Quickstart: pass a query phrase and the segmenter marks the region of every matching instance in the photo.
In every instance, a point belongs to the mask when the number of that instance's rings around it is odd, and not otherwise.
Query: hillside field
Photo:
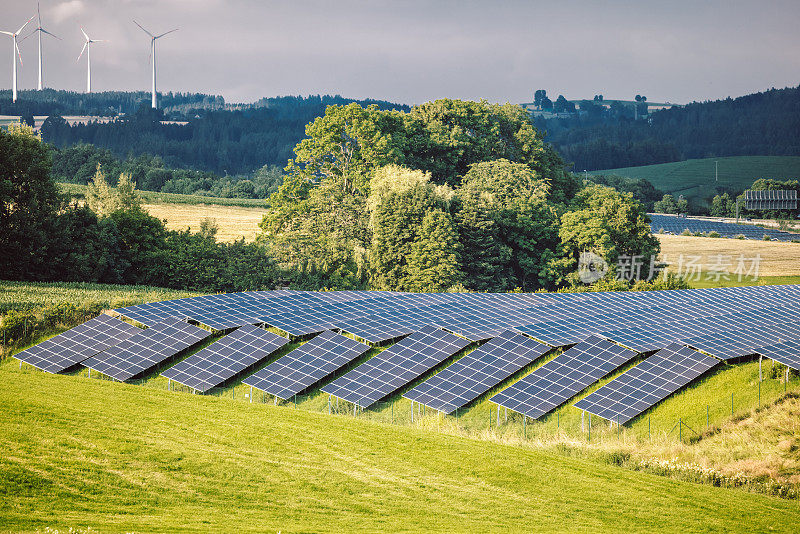
[[[617,175],[645,179],[664,192],[700,201],[714,195],[716,186],[740,190],[748,189],[758,178],[791,179],[800,179],[800,156],[738,156],[716,158],[694,159],[678,162],[635,167],[590,171],[589,174]],[[715,162],[718,162],[719,181],[715,183]]]
[[[729,272],[733,272],[740,257],[744,259],[748,269],[758,256],[758,277],[765,283],[800,283],[800,243],[787,243],[783,242],[685,236],[677,236],[666,234],[656,234],[661,244],[661,258],[670,264],[670,269],[675,272],[679,272],[682,259],[684,265],[693,258],[699,258],[705,274],[717,263],[720,256],[726,261],[730,261]],[[732,280],[721,280],[722,283],[703,285],[703,287],[729,285],[737,279],[737,275],[731,275]],[[704,282],[704,274],[698,282]],[[687,273],[685,269],[680,274]]]
[[[4,386],[0,391],[1,480],[0,530],[22,531],[50,528],[90,527],[99,531],[213,531],[308,532],[313,531],[438,532],[575,531],[794,531],[800,515],[796,502],[748,493],[682,482],[577,458],[417,429],[210,396],[191,395],[76,376],[54,376],[5,363],[0,368]]]

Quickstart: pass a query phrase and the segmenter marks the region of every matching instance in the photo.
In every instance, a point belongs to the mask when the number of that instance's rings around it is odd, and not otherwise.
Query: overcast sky
[[[62,38],[61,42],[44,35],[45,85],[59,89],[85,90],[86,57],[75,63],[84,41],[78,26],[83,26],[91,38],[111,40],[92,46],[93,91],[149,89],[149,38],[131,22],[134,18],[154,34],[177,27],[181,30],[158,41],[159,91],[184,91],[222,94],[228,102],[250,102],[263,96],[333,94],[356,98],[369,97],[414,104],[442,97],[517,102],[531,101],[535,89],[544,87],[552,98],[563,93],[568,99],[589,98],[599,93],[607,98],[630,98],[639,92],[652,101],[684,102],[737,96],[773,87],[797,86],[800,81],[800,3],[796,1],[571,1],[384,1],[130,0],[42,0],[43,27]],[[0,29],[14,31],[36,10],[35,0],[0,0]],[[19,88],[35,88],[37,53],[35,36],[20,43],[24,59]],[[11,87],[10,37],[0,36],[0,87]],[[35,27],[35,18],[22,34]]]

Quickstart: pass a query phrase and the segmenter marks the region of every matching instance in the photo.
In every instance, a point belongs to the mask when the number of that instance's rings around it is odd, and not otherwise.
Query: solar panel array
[[[663,214],[650,214],[651,220],[651,232],[656,233],[668,233],[677,235],[687,231],[694,233],[702,233],[717,232],[722,237],[732,238],[742,236],[748,239],[755,239],[762,240],[765,235],[776,241],[800,241],[800,234],[782,231],[775,229],[746,224],[729,223],[715,220],[710,220]]]
[[[100,315],[84,323],[17,354],[16,358],[47,372],[54,373],[61,372],[141,332],[139,328],[107,315]]]
[[[617,423],[624,424],[677,391],[720,363],[717,359],[702,354],[682,344],[674,343],[657,352],[615,379],[576,403],[575,407]]]
[[[796,190],[745,190],[745,207],[749,210],[798,210],[798,195]]]
[[[552,348],[513,331],[506,331],[500,335],[465,356],[405,394],[407,398],[448,414],[466,405],[499,384],[518,371],[548,352]]]
[[[203,393],[221,384],[247,369],[263,361],[286,344],[290,340],[258,327],[250,325],[245,325],[166,370],[161,375]]]
[[[321,391],[353,403],[362,408],[367,408],[376,402],[410,383],[468,346],[469,341],[434,327],[426,326],[395,344],[349,372],[323,387]]]
[[[140,332],[99,354],[82,362],[84,366],[102,373],[119,381],[125,381],[146,371],[167,360],[173,356],[208,337],[210,332],[173,318],[165,318],[160,322],[147,329]]]
[[[343,332],[375,344],[403,339],[392,347],[328,385],[324,390],[365,407],[414,381],[472,342],[490,341],[475,352],[474,361],[467,356],[408,395],[419,395],[420,401],[444,411],[467,403],[508,378],[517,364],[498,357],[492,364],[477,361],[478,356],[498,356],[489,350],[516,331],[551,347],[570,347],[591,336],[600,336],[641,354],[658,351],[678,342],[723,360],[755,354],[763,347],[799,341],[800,285],[637,292],[557,293],[516,294],[444,293],[435,294],[364,291],[318,292],[278,290],[212,295],[137,305],[117,310],[122,315],[152,327],[143,331],[107,317],[98,319],[118,326],[121,331],[109,337],[110,341],[76,347],[70,337],[81,333],[80,327],[20,354],[20,359],[57,372],[78,362],[122,380],[141,374],[209,334],[189,324],[189,320],[226,332],[249,325],[266,325],[284,330],[289,336],[319,337],[318,344]],[[271,379],[271,392],[285,396],[316,386],[330,377],[329,371],[351,356],[333,350],[312,356],[301,352]],[[229,354],[217,354],[215,358],[200,356],[187,359],[184,367],[200,361],[182,379],[203,388],[230,375],[245,374],[237,369],[248,361],[228,362]],[[449,338],[453,345],[438,353],[430,342],[405,351],[418,337]],[[453,385],[484,364],[480,380]],[[218,350],[237,340],[235,336],[211,346]],[[556,391],[549,401],[559,401]],[[133,337],[123,341],[126,331]],[[319,356],[313,363],[307,359]]]
[[[793,340],[766,346],[758,349],[757,353],[794,369],[800,371],[800,340]]]
[[[313,386],[366,353],[370,347],[342,335],[329,331],[325,331],[244,380],[243,383],[285,400],[290,398]]]
[[[535,371],[491,398],[492,402],[535,419],[542,417],[605,376],[624,365],[637,356],[636,352],[624,348],[602,337],[591,336],[535,370]]]

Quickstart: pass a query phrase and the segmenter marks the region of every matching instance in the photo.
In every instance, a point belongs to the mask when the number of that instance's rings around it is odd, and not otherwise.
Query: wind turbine
[[[17,38],[20,33],[35,16],[34,14],[29,20],[15,32],[0,31],[0,33],[8,35],[12,37],[12,102],[16,102],[17,98],[17,56],[19,56],[20,65],[22,65],[22,59],[17,40]]]
[[[90,44],[98,42],[108,42],[104,40],[91,40],[81,26],[81,31],[84,36],[86,41],[82,50],[76,61],[79,61],[85,50],[87,57],[87,93],[91,93],[91,75],[90,52]]]
[[[155,50],[156,40],[170,33],[177,31],[178,28],[168,31],[159,35],[154,35],[144,28],[137,22],[134,20],[133,22],[151,38],[151,51],[150,55],[152,66],[152,74],[151,105],[153,109],[157,109],[158,105],[157,101],[156,80],[156,61]]]
[[[41,91],[43,88],[43,70],[42,47],[42,33],[47,34],[57,39],[62,40],[59,37],[44,29],[41,24],[41,18],[39,2],[37,2],[37,9],[38,25],[36,29],[21,40],[23,41],[35,33],[38,33],[38,81],[37,90]]]

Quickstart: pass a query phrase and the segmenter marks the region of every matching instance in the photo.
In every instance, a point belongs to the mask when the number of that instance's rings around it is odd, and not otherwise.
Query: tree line
[[[230,110],[194,109],[182,114],[171,113],[166,116],[162,110],[153,110],[146,101],[134,111],[109,123],[94,122],[70,125],[61,116],[49,116],[42,127],[43,139],[59,148],[85,143],[108,149],[118,157],[146,154],[158,156],[170,167],[195,169],[225,175],[248,174],[264,166],[283,166],[292,156],[292,149],[303,136],[305,125],[324,113],[326,106],[344,104],[354,101],[337,96],[312,96],[263,99],[253,104]],[[364,105],[376,105],[383,109],[408,109],[403,106],[381,101],[366,100],[359,102]],[[187,124],[168,123],[166,119],[185,121]]]
[[[629,194],[585,181],[565,170],[561,160],[532,126],[525,111],[516,106],[439,99],[404,112],[354,104],[327,107],[326,113],[306,126],[306,137],[297,144],[284,181],[270,197],[272,208],[260,223],[263,231],[256,243],[217,243],[213,224],[205,223],[199,233],[168,231],[162,222],[144,212],[138,204],[130,174],[109,180],[101,169],[91,182],[86,206],[71,204],[59,196],[52,172],[52,151],[26,126],[16,126],[0,134],[0,251],[0,268],[6,278],[140,284],[205,291],[231,291],[288,285],[298,288],[367,288],[424,291],[465,290],[495,291],[579,288],[576,271],[581,252],[593,250],[608,262],[612,276],[618,259],[641,255],[647,263],[659,250],[658,241],[651,235],[644,207]]]

